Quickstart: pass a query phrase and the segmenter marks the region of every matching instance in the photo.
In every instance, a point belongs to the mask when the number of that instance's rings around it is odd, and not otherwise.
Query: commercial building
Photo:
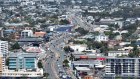
[[[114,75],[114,77],[118,76],[123,77],[134,77],[132,78],[136,77],[140,77],[140,58],[107,58],[106,61],[105,73],[106,77],[113,77]]]
[[[105,66],[103,62],[104,61],[98,60],[81,60],[77,61],[73,61],[72,63],[72,67],[75,67],[73,68],[78,67],[82,67],[95,68],[104,68]]]
[[[9,69],[12,70],[24,69],[28,69],[26,70],[30,69],[33,70],[37,68],[37,54],[33,53],[10,53],[9,56]]]
[[[89,74],[93,73],[91,69],[87,67],[75,67],[75,74],[78,79],[81,79]]]
[[[23,30],[21,33],[21,37],[24,38],[29,37],[33,37],[33,31],[31,30]]]
[[[20,53],[10,53],[9,58],[9,66],[6,66],[5,63],[5,57],[4,59],[1,53],[0,54],[0,78],[5,79],[17,78],[26,77],[24,76],[31,78],[31,77],[34,78],[42,78],[43,76],[43,69],[37,68],[37,58],[36,54]]]
[[[5,79],[14,78],[18,77],[16,78],[25,77],[33,77],[34,79],[38,77],[43,77],[43,69],[36,69],[35,71],[23,70],[15,71],[11,70],[7,70],[3,71],[1,76],[0,77],[4,77],[4,79],[7,78]]]

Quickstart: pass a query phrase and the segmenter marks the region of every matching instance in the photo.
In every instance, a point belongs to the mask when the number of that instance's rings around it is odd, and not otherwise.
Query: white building
[[[43,77],[43,69],[37,69],[36,71],[32,71],[28,70],[29,71],[25,70],[20,70],[16,71],[12,70],[4,70],[2,73],[1,77],[21,77],[25,76],[30,77]]]
[[[108,36],[105,35],[105,34],[101,34],[97,36],[95,36],[95,41],[100,42],[104,41],[108,41],[109,40]]]
[[[121,56],[126,55],[126,57],[129,53],[129,51],[121,50],[123,51],[119,50],[121,51],[110,51],[108,52],[108,56],[113,57]]]
[[[21,2],[21,6],[28,5],[34,5],[36,3],[34,1],[26,0],[22,0]]]
[[[8,52],[8,41],[0,41],[0,53],[2,53],[5,58],[6,56],[6,55]]]
[[[78,51],[81,52],[86,50],[87,48],[87,46],[85,45],[70,45],[70,49],[71,47],[74,51]]]
[[[2,12],[2,8],[0,6],[0,14]]]
[[[64,20],[68,18],[68,16],[66,15],[60,15],[62,16],[58,16],[59,21],[62,20]]]
[[[0,55],[0,75],[5,68],[5,58],[3,58],[3,54],[1,52]]]
[[[22,38],[31,37],[33,36],[33,31],[31,30],[24,30],[21,32],[21,36]]]

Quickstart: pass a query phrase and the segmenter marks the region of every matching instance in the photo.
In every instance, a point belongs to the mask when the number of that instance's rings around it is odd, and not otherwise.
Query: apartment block
[[[3,70],[5,62],[4,63],[3,55],[4,54],[0,53],[0,77],[2,74]]]
[[[116,77],[114,76],[128,77],[140,77],[140,58],[107,58],[106,60],[105,75],[109,77],[114,77],[112,76]]]
[[[0,41],[0,51],[3,55],[3,57],[6,57],[6,55],[8,52],[8,41]]]

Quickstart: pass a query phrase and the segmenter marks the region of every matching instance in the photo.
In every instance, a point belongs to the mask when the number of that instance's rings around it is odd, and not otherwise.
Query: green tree
[[[69,21],[65,19],[66,20],[60,20],[59,24],[62,25],[70,24],[70,22]]]
[[[38,65],[39,68],[43,68],[41,60],[39,60]]]
[[[7,58],[6,61],[6,66],[9,66],[9,58]]]
[[[79,40],[75,41],[74,39],[73,43],[76,44],[85,44],[87,42],[85,41],[77,41]]]
[[[17,41],[12,47],[13,51],[15,49],[20,49],[20,46]]]
[[[74,50],[69,47],[71,46],[66,46],[63,48],[65,52],[74,52]]]
[[[80,27],[76,29],[75,30],[75,31],[80,33],[81,35],[85,35],[89,32],[88,31]]]
[[[134,45],[133,52],[129,53],[129,55],[127,56],[132,57],[138,57],[139,55],[139,50],[136,45],[135,47]]]
[[[114,32],[110,31],[105,31],[104,34],[106,35],[110,35]]]
[[[64,66],[68,67],[68,64],[69,62],[66,58],[63,62]]]
[[[72,60],[73,61],[75,57],[71,54],[70,55],[69,61],[70,60]]]
[[[92,48],[97,48],[98,49],[102,47],[102,43],[100,42],[93,42],[92,44]]]
[[[114,39],[116,37],[114,36],[120,35],[118,32],[117,33],[113,33],[109,35],[109,39]]]
[[[47,79],[48,75],[49,77],[49,73],[43,73],[43,76],[47,78],[46,79]]]

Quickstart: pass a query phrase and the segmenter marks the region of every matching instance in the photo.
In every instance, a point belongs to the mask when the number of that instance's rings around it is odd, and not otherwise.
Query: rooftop
[[[11,53],[10,52],[9,57],[37,57],[37,54],[33,53]]]
[[[26,51],[26,52],[35,53],[44,53],[46,51],[38,47],[25,47]]]
[[[76,70],[81,71],[89,71],[91,70],[87,67],[76,67],[75,66]]]
[[[102,65],[101,61],[99,60],[82,60],[78,61],[73,61],[72,63],[75,65],[88,65],[92,66],[97,65]]]
[[[27,38],[22,38],[17,41],[20,42],[36,42],[34,41],[39,42],[43,41],[43,38],[31,37]]]

